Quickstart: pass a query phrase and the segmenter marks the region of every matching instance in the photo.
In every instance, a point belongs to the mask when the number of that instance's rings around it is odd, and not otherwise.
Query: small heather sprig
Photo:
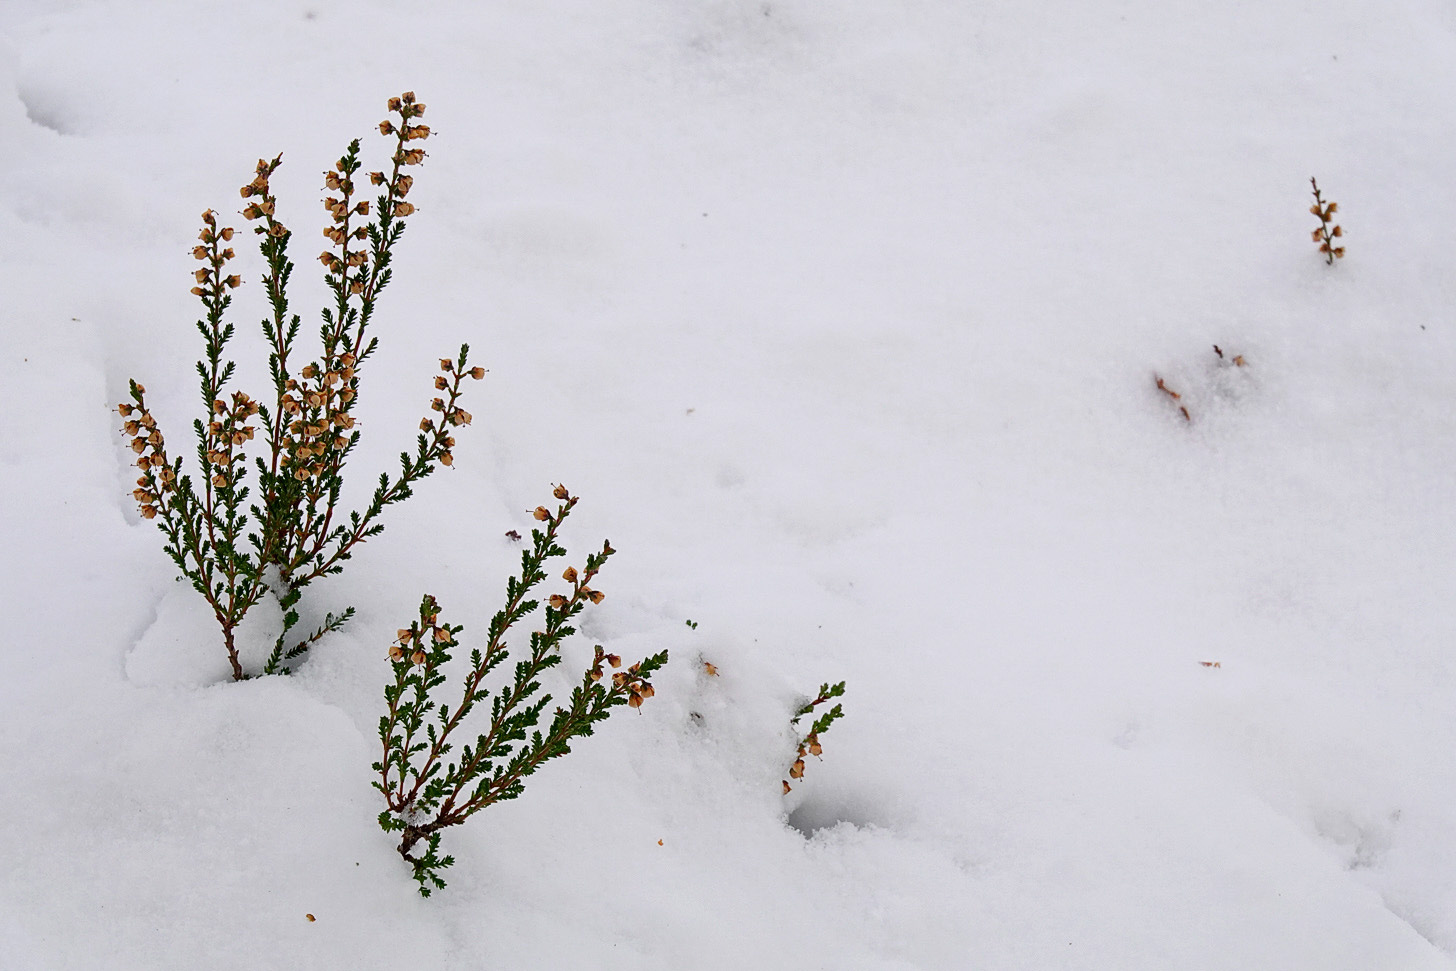
[[[801,738],[798,744],[796,760],[787,773],[795,780],[802,778],[805,768],[805,755],[822,756],[822,748],[819,738],[821,734],[826,733],[830,726],[844,714],[841,704],[837,703],[813,722],[808,733]],[[797,726],[802,718],[813,713],[817,707],[845,693],[845,681],[831,686],[828,682],[821,685],[817,696],[803,704],[791,720],[789,724]],[[787,794],[793,790],[787,780],[782,780],[783,793]]]
[[[363,364],[375,351],[378,340],[367,332],[378,295],[389,282],[391,255],[415,206],[403,201],[414,181],[401,170],[422,163],[426,153],[412,144],[429,137],[429,128],[416,122],[426,108],[409,92],[387,103],[398,119],[381,122],[382,133],[395,136],[391,174],[371,173],[371,182],[385,187],[375,206],[356,198],[355,176],[360,167],[358,139],[323,177],[330,223],[323,232],[332,245],[320,257],[335,304],[322,310],[321,355],[297,368],[293,359],[301,319],[290,311],[287,288],[294,266],[287,254],[292,232],[277,219],[277,200],[269,184],[282,159],[258,160],[253,178],[239,190],[268,270],[263,277],[270,313],[262,322],[274,392],[270,406],[225,388],[236,368],[223,352],[235,329],[224,317],[241,277],[227,273],[234,228],[221,228],[213,211],[204,212],[193,292],[204,304],[204,318],[196,323],[205,341],[205,359],[197,364],[206,417],[195,422],[200,483],[183,474],[181,458],[170,458],[139,384],[131,383],[132,402],[119,406],[142,474],[134,494],[143,518],[158,520],[169,556],[213,609],[220,626],[234,680],[246,677],[234,636],[246,613],[266,595],[276,596],[283,611],[283,628],[262,673],[289,673],[286,663],[353,617],[354,607],[329,615],[311,635],[293,642],[301,590],[318,577],[339,573],[358,545],[382,531],[382,509],[410,497],[413,485],[440,465],[453,465],[453,428],[472,419],[459,403],[463,378],[483,378],[485,370],[467,364],[468,347],[463,345],[456,359],[443,359],[434,386],[447,394],[431,402],[435,416],[422,419],[415,454],[401,453],[398,476],[383,474],[366,509],[345,513],[340,501],[345,463],[361,437],[354,415]],[[254,458],[256,493],[250,488],[246,448],[261,428],[266,454]]]
[[[1315,204],[1310,207],[1309,211],[1320,219],[1320,226],[1311,232],[1311,239],[1319,245],[1319,252],[1326,254],[1326,263],[1332,265],[1337,258],[1343,258],[1345,251],[1344,246],[1335,246],[1333,241],[1337,238],[1342,238],[1344,234],[1341,226],[1332,223],[1331,218],[1338,210],[1337,202],[1324,202],[1315,178],[1310,177]]]
[[[485,647],[472,650],[459,701],[454,707],[438,704],[433,693],[447,681],[443,672],[462,628],[441,622],[439,604],[430,595],[423,598],[417,620],[399,631],[388,651],[395,680],[385,688],[386,713],[378,722],[383,758],[372,765],[387,806],[377,818],[383,830],[402,834],[397,850],[410,865],[422,896],[445,886],[439,872],[455,862],[438,854],[441,831],[491,804],[516,798],[524,791],[525,780],[546,761],[569,754],[572,739],[593,734],[593,726],[621,704],[636,708],[655,694],[648,677],[668,661],[666,651],[622,669],[622,659],[597,645],[592,664],[564,707],[558,707],[544,733],[537,727],[552,697],[541,693],[540,675],[561,661],[560,643],[575,631],[570,622],[589,604],[600,604],[604,594],[589,585],[614,551],[608,542],[579,569],[568,566],[561,575],[570,588],[547,596],[541,628],[530,635],[527,656],[516,663],[510,684],[495,692],[488,717],[472,743],[465,743],[454,761],[452,736],[478,704],[491,697],[484,681],[507,657],[506,634],[541,605],[529,595],[546,578],[545,561],[566,554],[556,540],[558,529],[578,500],[560,485],[552,493],[561,502],[554,512],[542,505],[533,514],[546,528],[532,530],[532,547],[523,552],[520,576],[508,578],[504,606],[490,621]],[[607,684],[604,665],[614,670]]]

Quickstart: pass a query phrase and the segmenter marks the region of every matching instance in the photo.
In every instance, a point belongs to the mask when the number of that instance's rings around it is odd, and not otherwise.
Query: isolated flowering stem
[[[560,643],[574,632],[571,622],[589,604],[600,603],[604,595],[589,585],[613,551],[609,543],[588,557],[581,571],[569,566],[562,575],[570,589],[547,597],[541,628],[530,635],[527,656],[516,663],[511,683],[494,694],[488,718],[478,726],[474,743],[464,743],[455,761],[446,761],[453,750],[452,736],[478,704],[491,697],[484,681],[509,655],[505,638],[512,628],[541,605],[529,595],[545,578],[545,561],[566,554],[557,542],[557,531],[578,500],[559,485],[553,494],[560,502],[555,511],[539,506],[534,515],[546,528],[532,531],[532,548],[523,552],[520,576],[508,578],[504,606],[490,621],[485,648],[473,648],[456,707],[438,705],[432,694],[447,680],[440,670],[449,660],[462,628],[440,622],[438,602],[428,595],[422,601],[417,621],[399,631],[389,650],[395,682],[385,688],[386,712],[379,724],[383,758],[372,766],[379,777],[373,784],[385,797],[386,808],[378,817],[382,829],[402,834],[397,850],[411,866],[423,896],[445,885],[438,872],[454,861],[438,854],[440,832],[494,803],[514,799],[524,791],[525,780],[545,762],[568,754],[572,739],[593,734],[593,726],[618,706],[638,707],[655,693],[648,677],[668,661],[666,651],[621,670],[621,659],[597,647],[590,667],[564,707],[557,707],[546,730],[537,729],[552,695],[540,694],[542,673],[561,662]],[[604,664],[616,670],[605,684]]]
[[[1311,206],[1309,211],[1320,219],[1320,226],[1312,232],[1311,236],[1313,241],[1319,244],[1319,252],[1326,254],[1326,263],[1332,265],[1337,258],[1343,258],[1345,251],[1344,245],[1334,246],[1334,239],[1343,237],[1343,229],[1338,225],[1332,223],[1331,216],[1338,211],[1338,203],[1330,202],[1326,203],[1322,198],[1316,179],[1312,176],[1310,180],[1316,204]]]
[[[805,757],[811,755],[817,757],[823,755],[819,736],[828,731],[829,727],[844,714],[841,704],[837,703],[813,722],[809,731],[799,739],[795,761],[787,772],[795,780],[802,778],[805,768]],[[832,686],[827,682],[822,684],[816,697],[802,705],[790,721],[791,725],[797,726],[802,718],[811,714],[821,705],[844,694],[846,682],[842,681]],[[784,794],[790,793],[792,787],[787,780],[782,780]]]
[[[235,680],[246,677],[236,642],[237,626],[266,593],[278,597],[284,624],[263,673],[289,673],[288,662],[352,618],[353,607],[330,615],[307,638],[292,637],[301,591],[314,579],[339,572],[356,547],[381,531],[382,509],[410,497],[414,483],[453,460],[453,428],[472,419],[459,404],[464,377],[483,378],[484,369],[467,364],[468,346],[443,361],[434,386],[446,393],[431,404],[437,416],[423,420],[415,454],[403,453],[398,476],[382,475],[369,505],[361,512],[341,509],[344,467],[360,437],[354,417],[363,363],[377,349],[377,340],[366,334],[378,295],[389,282],[392,252],[414,207],[405,201],[414,180],[405,170],[422,162],[426,154],[413,144],[430,136],[429,128],[418,121],[426,109],[408,91],[387,104],[397,119],[380,123],[383,134],[394,135],[390,174],[370,173],[370,181],[383,189],[375,204],[358,199],[359,140],[323,175],[331,224],[323,230],[331,245],[320,256],[335,305],[322,311],[321,356],[296,367],[295,345],[301,319],[289,309],[288,286],[294,266],[287,252],[293,233],[279,220],[270,182],[282,159],[258,160],[253,177],[240,191],[267,269],[263,277],[270,313],[261,323],[273,387],[272,404],[257,403],[242,391],[224,391],[236,368],[223,352],[235,329],[224,317],[241,277],[226,272],[234,229],[220,226],[213,211],[204,212],[193,292],[203,303],[204,360],[197,362],[206,417],[194,422],[200,478],[195,485],[178,460],[169,457],[140,385],[132,384],[132,402],[120,405],[125,427],[143,474],[134,495],[144,518],[156,519],[165,536],[165,550],[215,612]],[[260,427],[266,452],[249,463],[245,453]],[[247,483],[256,474],[256,494]]]

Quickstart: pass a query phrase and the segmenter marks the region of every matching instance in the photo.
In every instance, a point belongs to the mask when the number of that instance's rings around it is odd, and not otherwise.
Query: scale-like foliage
[[[378,722],[383,758],[372,765],[387,806],[378,816],[381,829],[402,834],[398,852],[411,866],[423,897],[445,885],[438,872],[452,864],[454,857],[437,855],[441,832],[491,804],[517,798],[525,789],[525,780],[547,761],[569,754],[572,740],[593,734],[593,727],[621,705],[637,708],[655,693],[648,677],[668,661],[666,650],[623,669],[621,659],[597,645],[591,665],[565,705],[556,707],[544,732],[539,726],[552,697],[541,692],[541,674],[561,662],[560,643],[576,631],[570,622],[590,604],[600,603],[604,595],[589,585],[614,551],[609,543],[587,559],[582,571],[568,566],[561,576],[570,586],[569,592],[548,595],[541,628],[530,635],[526,656],[515,664],[510,682],[491,695],[486,678],[508,658],[506,636],[516,624],[542,606],[531,594],[546,579],[545,562],[566,554],[557,541],[558,529],[578,501],[562,486],[555,487],[556,511],[539,506],[533,515],[545,528],[532,531],[532,548],[523,551],[520,576],[508,578],[504,606],[491,618],[485,647],[472,650],[459,701],[453,708],[436,702],[436,690],[445,684],[444,668],[463,628],[440,621],[440,605],[430,595],[423,598],[417,620],[399,631],[389,650],[395,681],[385,688],[386,713]],[[489,714],[480,731],[456,753],[452,739],[474,710],[489,698]],[[615,670],[607,680],[605,666]]]

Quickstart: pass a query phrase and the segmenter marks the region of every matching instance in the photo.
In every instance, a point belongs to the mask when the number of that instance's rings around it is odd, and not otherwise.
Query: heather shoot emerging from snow
[[[412,144],[429,136],[429,128],[416,122],[426,108],[409,92],[387,103],[399,120],[381,122],[381,133],[394,136],[391,169],[367,174],[380,193],[374,203],[359,199],[359,140],[324,175],[330,224],[323,232],[331,243],[319,257],[335,304],[322,310],[321,355],[305,362],[297,360],[294,345],[301,319],[289,311],[287,285],[294,266],[286,253],[293,233],[277,220],[269,181],[282,159],[259,160],[253,180],[240,189],[268,271],[263,278],[271,313],[262,322],[273,386],[270,406],[226,388],[235,368],[222,354],[235,329],[224,317],[241,277],[227,273],[234,228],[220,227],[215,212],[204,212],[193,292],[202,302],[206,316],[196,324],[205,341],[206,360],[197,362],[206,417],[194,421],[200,481],[184,473],[182,457],[171,457],[139,383],[130,382],[132,402],[118,406],[141,473],[134,495],[144,519],[156,520],[165,537],[165,551],[215,612],[235,680],[246,678],[235,635],[246,614],[266,596],[276,596],[284,613],[283,628],[262,673],[289,673],[286,664],[354,614],[350,606],[302,639],[291,638],[302,588],[319,577],[339,573],[358,545],[384,529],[378,518],[385,507],[410,497],[413,483],[452,461],[452,427],[470,423],[470,414],[457,406],[464,377],[483,378],[485,370],[466,366],[467,346],[453,359],[443,359],[434,386],[445,394],[433,400],[434,416],[422,420],[415,454],[402,453],[399,475],[383,474],[367,508],[347,512],[339,505],[345,463],[360,439],[353,413],[363,366],[378,345],[368,330],[377,297],[390,281],[392,252],[414,207],[405,201],[414,179],[403,170],[421,163],[426,153]],[[245,449],[257,436],[265,445],[250,467]]]
[[[809,732],[799,740],[796,760],[789,770],[790,777],[796,780],[802,778],[805,768],[805,755],[818,757],[823,754],[819,736],[827,731],[832,723],[843,716],[842,705],[837,702],[833,707],[813,722]],[[825,682],[820,688],[817,696],[803,705],[791,720],[791,725],[797,726],[802,718],[813,713],[818,706],[843,695],[846,683],[842,681],[832,686]],[[787,794],[793,790],[787,780],[783,780],[783,793]]]
[[[1326,254],[1326,264],[1333,264],[1336,258],[1343,258],[1345,251],[1344,246],[1334,246],[1333,241],[1337,238],[1343,238],[1343,231],[1339,225],[1332,224],[1330,217],[1338,211],[1338,203],[1323,201],[1315,178],[1311,177],[1310,181],[1312,186],[1315,203],[1309,211],[1320,219],[1320,227],[1312,231],[1312,240],[1319,244],[1319,252]]]
[[[545,561],[566,554],[556,541],[558,529],[578,500],[560,485],[553,494],[561,503],[554,512],[539,506],[533,514],[546,528],[532,531],[532,548],[522,552],[521,574],[507,581],[504,606],[491,620],[484,649],[473,649],[457,706],[438,705],[431,695],[447,680],[443,672],[462,628],[441,622],[434,597],[423,598],[417,621],[399,632],[389,651],[395,681],[384,690],[388,709],[379,724],[384,759],[372,765],[387,806],[378,819],[384,831],[402,833],[398,851],[412,866],[422,896],[445,885],[438,872],[454,863],[453,857],[437,855],[442,831],[493,803],[514,799],[523,792],[526,779],[548,760],[569,754],[571,739],[593,734],[593,726],[620,705],[638,708],[655,693],[647,678],[668,661],[666,650],[623,669],[621,658],[596,647],[593,661],[565,707],[557,707],[544,734],[537,726],[553,696],[540,693],[542,673],[560,662],[559,644],[575,630],[569,623],[589,604],[601,603],[603,594],[589,585],[613,551],[609,543],[587,559],[582,571],[568,565],[562,575],[570,591],[548,596],[541,628],[530,635],[528,656],[516,663],[510,684],[497,691],[473,744],[463,744],[456,760],[446,761],[454,747],[450,738],[476,706],[490,695],[484,681],[507,657],[506,634],[539,605],[529,594],[546,579]],[[613,669],[608,687],[604,665]]]

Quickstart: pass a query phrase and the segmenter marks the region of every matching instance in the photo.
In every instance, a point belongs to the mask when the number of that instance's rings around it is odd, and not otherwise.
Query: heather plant
[[[787,773],[795,780],[802,778],[805,770],[805,755],[822,756],[822,747],[819,736],[828,730],[833,723],[843,716],[842,704],[837,703],[812,722],[810,729],[799,741],[796,760]],[[802,705],[791,720],[791,725],[797,726],[804,717],[812,715],[816,708],[835,698],[843,696],[846,682],[842,681],[832,686],[826,682],[819,689],[817,696]],[[782,780],[783,793],[787,794],[793,790],[787,780]]]
[[[229,272],[234,231],[208,209],[193,257],[200,262],[191,293],[201,300],[205,316],[196,323],[205,345],[205,359],[196,363],[205,413],[193,423],[199,479],[185,473],[182,456],[170,456],[141,384],[130,382],[131,402],[118,406],[141,473],[134,495],[142,516],[161,527],[166,553],[215,613],[235,681],[246,678],[236,634],[247,613],[267,596],[276,597],[283,614],[282,630],[261,671],[281,674],[325,634],[342,626],[355,613],[352,606],[327,614],[322,626],[297,640],[300,594],[312,580],[339,573],[360,545],[383,530],[382,510],[411,496],[413,486],[440,465],[452,465],[453,427],[470,423],[471,415],[459,406],[463,378],[482,379],[485,370],[467,365],[468,346],[440,363],[432,415],[422,419],[414,453],[401,453],[398,474],[382,473],[368,505],[348,512],[341,501],[345,464],[361,439],[355,417],[362,370],[379,345],[369,329],[378,297],[392,279],[391,259],[414,207],[407,199],[415,178],[406,170],[423,163],[429,127],[418,122],[427,107],[408,92],[387,102],[394,119],[380,122],[380,133],[393,140],[390,168],[366,174],[379,193],[373,203],[361,197],[360,141],[356,139],[323,178],[330,221],[323,231],[330,245],[318,256],[333,303],[323,309],[318,356],[303,359],[295,345],[301,318],[291,312],[287,286],[295,266],[287,254],[293,232],[279,220],[269,181],[282,159],[259,160],[253,179],[240,190],[267,269],[262,279],[270,312],[261,322],[273,387],[266,403],[228,386],[236,365],[223,357],[235,326],[225,318],[241,276]],[[248,446],[260,437],[262,454],[249,463]]]
[[[1330,217],[1338,211],[1338,204],[1334,202],[1324,202],[1315,178],[1310,177],[1315,204],[1310,207],[1310,212],[1319,218],[1320,226],[1311,232],[1312,240],[1319,244],[1319,252],[1326,254],[1326,264],[1332,264],[1338,258],[1343,258],[1345,251],[1344,245],[1334,246],[1334,240],[1344,236],[1341,226],[1333,223]]]
[[[485,646],[471,651],[458,702],[452,707],[436,700],[463,627],[441,621],[438,601],[426,594],[416,620],[401,630],[388,650],[395,680],[385,688],[386,712],[378,722],[383,758],[372,765],[379,778],[373,783],[387,803],[377,819],[383,831],[400,834],[399,853],[411,866],[422,897],[446,885],[439,872],[453,864],[453,857],[438,854],[442,830],[495,803],[519,797],[527,780],[544,762],[569,754],[571,740],[593,734],[593,726],[622,704],[636,709],[655,694],[648,677],[668,661],[666,650],[623,669],[621,658],[596,645],[592,661],[564,707],[557,707],[544,733],[538,726],[553,696],[541,692],[541,674],[561,662],[560,644],[576,630],[570,623],[590,604],[600,604],[604,594],[590,585],[614,550],[609,543],[588,557],[581,571],[569,565],[561,575],[569,590],[548,595],[539,628],[530,635],[526,656],[515,664],[511,680],[491,697],[485,680],[509,655],[505,636],[540,605],[529,596],[546,579],[545,562],[566,554],[557,541],[558,530],[579,500],[560,485],[552,493],[560,503],[554,512],[543,506],[533,512],[544,528],[531,531],[532,547],[522,552],[520,575],[507,580],[504,606],[490,621]],[[463,744],[453,760],[455,733],[463,733],[470,714],[490,697],[489,719],[470,722],[476,738]],[[614,670],[605,684],[606,667]]]

